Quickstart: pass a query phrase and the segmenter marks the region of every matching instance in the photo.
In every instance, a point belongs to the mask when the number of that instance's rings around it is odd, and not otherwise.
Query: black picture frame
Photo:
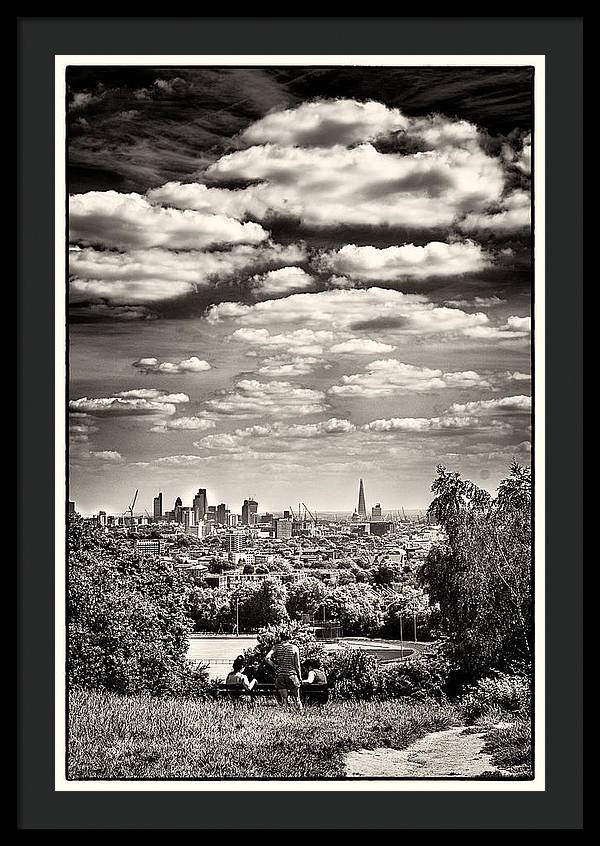
[[[18,345],[19,560],[18,564],[19,634],[18,829],[374,829],[581,828],[581,805],[582,557],[581,552],[582,258],[582,19],[573,17],[473,18],[333,18],[135,18],[21,18],[17,19],[19,66],[19,135],[18,218],[19,222]],[[231,54],[546,55],[546,602],[546,790],[542,792],[355,792],[333,791],[274,794],[268,787],[259,792],[191,792],[54,792],[54,777],[54,117],[54,56],[65,54]]]

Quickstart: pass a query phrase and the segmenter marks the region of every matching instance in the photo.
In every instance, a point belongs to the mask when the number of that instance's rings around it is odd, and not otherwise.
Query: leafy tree
[[[195,587],[190,593],[188,599],[188,610],[196,631],[210,631],[215,632],[225,630],[231,630],[232,620],[230,601],[230,592],[220,588]]]
[[[428,515],[447,528],[456,519],[465,513],[485,509],[489,506],[491,499],[490,494],[470,481],[462,479],[460,473],[447,471],[446,467],[439,464],[436,469],[438,474],[431,487],[434,496],[428,508]]]
[[[439,622],[447,640],[446,651],[457,662],[461,676],[467,678],[477,677],[491,669],[501,668],[518,659],[528,660],[532,649],[533,609],[531,590],[531,539],[530,500],[522,494],[526,486],[527,472],[513,466],[510,479],[500,484],[502,503],[489,499],[487,507],[483,507],[484,498],[476,494],[470,497],[456,492],[458,487],[472,493],[471,483],[457,479],[458,475],[438,471],[438,477],[432,486],[437,504],[462,502],[459,509],[451,506],[438,512],[447,535],[447,543],[432,549],[418,576],[434,603],[439,603]]]
[[[191,620],[186,613],[191,584],[185,572],[153,558],[138,558],[129,542],[109,538],[79,519],[69,523],[68,618],[68,677],[71,686],[108,689],[123,693],[190,693],[203,684],[204,674],[194,674],[186,657]]]
[[[363,585],[353,584],[348,584],[336,588],[327,596],[324,603],[328,617],[340,620],[344,633],[348,635],[353,634],[368,634],[380,628],[382,621],[382,611],[378,600],[373,591],[367,590]]]
[[[287,610],[291,619],[300,619],[304,613],[314,615],[321,605],[327,593],[327,589],[321,580],[313,577],[306,577],[300,581],[294,582],[288,586],[287,593]]]
[[[500,482],[497,494],[496,505],[499,510],[518,510],[525,516],[531,514],[532,490],[531,467],[519,465],[514,458],[510,468],[510,477]]]
[[[277,579],[267,577],[259,582],[242,584],[233,591],[230,596],[230,606],[232,617],[236,616],[236,606],[239,611],[240,630],[252,630],[260,628],[261,626],[278,625],[288,620],[288,613],[286,608],[287,590]]]

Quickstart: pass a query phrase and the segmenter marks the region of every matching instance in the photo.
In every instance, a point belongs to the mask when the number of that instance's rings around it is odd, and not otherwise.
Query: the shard
[[[365,501],[364,488],[363,481],[364,480],[360,479],[359,490],[358,504],[357,511],[358,517],[363,520],[366,520],[367,516]]]

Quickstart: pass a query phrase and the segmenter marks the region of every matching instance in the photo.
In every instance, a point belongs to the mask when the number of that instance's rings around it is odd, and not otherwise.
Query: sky
[[[166,510],[179,495],[188,506],[197,488],[207,488],[210,505],[225,502],[235,514],[249,495],[259,500],[259,511],[280,511],[301,501],[317,512],[355,509],[359,477],[364,479],[367,507],[380,502],[384,510],[426,507],[436,465],[442,464],[494,492],[513,459],[529,464],[531,445],[531,184],[532,70],[525,68],[297,68],[75,67],[68,69],[70,495],[81,513],[123,513],[139,488],[136,512],[152,511],[152,497],[161,489]]]

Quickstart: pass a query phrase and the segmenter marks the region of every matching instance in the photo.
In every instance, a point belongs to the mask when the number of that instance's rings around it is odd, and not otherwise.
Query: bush
[[[334,689],[335,697],[342,699],[374,699],[380,697],[383,692],[381,669],[378,660],[373,656],[361,650],[347,648],[327,655],[324,664],[329,683]]]
[[[388,698],[408,697],[412,699],[421,700],[432,698],[439,702],[446,701],[448,680],[450,671],[450,664],[440,656],[435,658],[412,660],[394,663],[381,668],[382,682],[383,691]]]
[[[206,670],[194,667],[186,659],[191,622],[187,614],[187,603],[191,585],[187,575],[170,565],[151,558],[141,559],[136,556],[129,542],[106,538],[95,528],[75,519],[69,526],[68,615],[68,678],[71,687],[104,689],[124,693],[180,694],[189,695],[198,693],[206,683]]]
[[[459,703],[467,722],[473,722],[496,711],[506,711],[521,715],[529,715],[531,703],[531,685],[529,675],[522,673],[508,673],[498,672],[480,680],[474,685],[467,688]]]

